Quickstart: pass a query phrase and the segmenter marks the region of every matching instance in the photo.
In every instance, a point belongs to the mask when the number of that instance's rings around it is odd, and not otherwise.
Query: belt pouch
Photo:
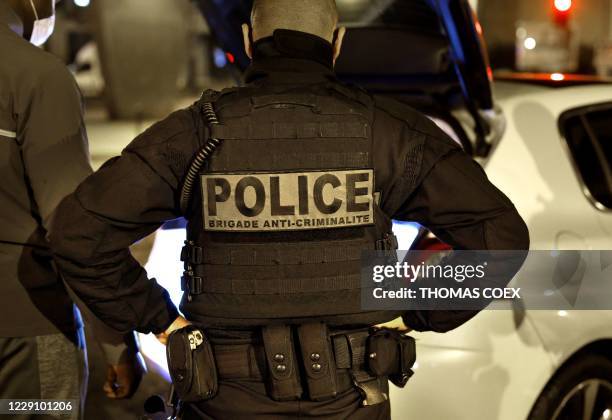
[[[291,331],[290,327],[286,325],[273,325],[262,328],[262,335],[268,369],[268,376],[267,380],[268,392],[271,398],[277,401],[287,401],[299,399],[302,393]]]
[[[321,401],[334,398],[338,392],[336,366],[326,325],[322,323],[309,323],[298,326],[298,332],[299,342],[302,356],[309,396],[312,401]]]
[[[368,366],[367,344],[369,336],[368,332],[362,331],[345,334],[350,349],[351,357],[351,371],[354,383],[362,397],[362,406],[370,406],[382,403],[388,402],[388,389],[387,378],[384,376],[373,375]]]
[[[387,329],[382,329],[374,332],[369,336],[367,344],[368,362],[368,368],[375,376],[388,376],[390,381],[399,387],[404,387],[408,380],[413,374],[412,367],[416,360],[416,348],[414,338],[401,333],[395,330]]]
[[[189,326],[175,331],[168,337],[167,348],[167,357],[169,372],[179,399],[185,402],[194,402],[211,399],[215,396],[218,390],[218,382],[216,366],[211,346],[209,341],[201,330],[193,326]]]

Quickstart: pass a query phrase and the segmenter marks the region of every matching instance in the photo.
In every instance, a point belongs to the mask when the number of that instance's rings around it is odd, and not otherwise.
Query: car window
[[[336,65],[336,71],[341,79],[358,84],[375,91],[391,89],[397,91],[414,90],[414,86],[406,86],[416,84],[417,88],[431,84],[432,80],[423,80],[429,76],[450,75],[436,80],[439,84],[447,85],[455,81],[456,76],[450,72],[449,44],[437,14],[424,0],[337,0],[340,21],[348,30],[339,60]],[[412,76],[418,80],[406,80]],[[382,44],[388,48],[381,48]]]
[[[597,105],[579,108],[565,112],[560,118],[560,129],[569,149],[573,162],[582,181],[585,192],[596,207],[602,210],[612,209],[612,103]]]
[[[401,0],[336,0],[340,21],[343,25],[354,26],[377,26],[411,28],[418,30],[422,33],[440,33],[441,27],[438,17],[433,9],[427,4],[426,0],[413,0],[409,1]]]

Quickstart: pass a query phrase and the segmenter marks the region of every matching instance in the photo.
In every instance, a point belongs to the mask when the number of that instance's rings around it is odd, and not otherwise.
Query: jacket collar
[[[302,32],[286,30],[276,30],[272,36],[258,40],[253,46],[253,59],[251,64],[247,69],[244,75],[245,82],[249,83],[266,78],[271,82],[299,84],[320,82],[336,78],[333,71],[333,54],[331,44],[322,38]]]

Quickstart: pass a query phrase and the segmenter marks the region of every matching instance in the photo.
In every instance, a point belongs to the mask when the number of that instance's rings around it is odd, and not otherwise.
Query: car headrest
[[[357,27],[347,29],[341,53],[336,64],[336,72],[340,75],[400,76],[423,75],[437,75],[444,74],[448,71],[451,64],[449,57],[449,46],[445,37],[413,32],[405,28],[373,27]]]

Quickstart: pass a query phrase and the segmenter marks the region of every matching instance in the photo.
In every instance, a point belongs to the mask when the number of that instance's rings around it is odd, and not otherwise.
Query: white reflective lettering
[[[371,225],[374,220],[374,173],[370,168],[361,170],[341,170],[281,173],[209,173],[201,175],[204,225],[206,231],[273,231],[319,229]]]

